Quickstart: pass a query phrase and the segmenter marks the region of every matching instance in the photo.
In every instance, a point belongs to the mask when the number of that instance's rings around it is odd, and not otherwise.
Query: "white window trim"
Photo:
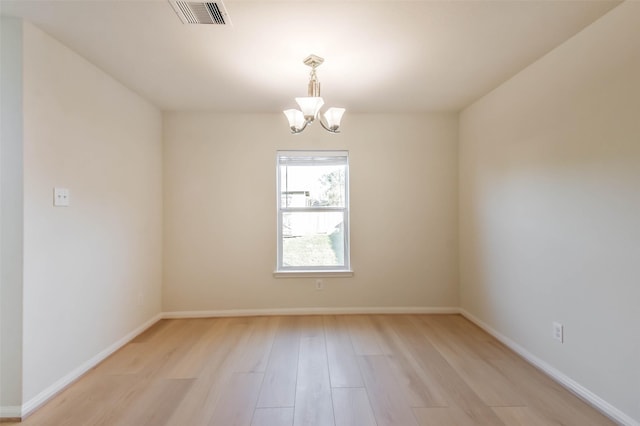
[[[355,273],[351,270],[333,270],[329,271],[311,270],[297,270],[293,271],[274,271],[272,275],[276,278],[312,278],[316,277],[321,278],[331,278],[352,277]]]
[[[277,278],[313,277],[349,277],[353,276],[353,272],[351,268],[350,249],[350,207],[349,188],[350,184],[349,175],[349,152],[345,150],[335,151],[329,151],[284,150],[276,152],[276,206],[277,228],[277,251],[276,268],[272,275]],[[330,266],[324,267],[315,266],[311,267],[283,267],[281,264],[283,255],[282,238],[282,213],[288,211],[302,212],[307,211],[337,211],[344,212],[344,232],[345,244],[344,248],[345,258],[345,265],[341,267]],[[281,193],[280,156],[298,157],[346,157],[346,166],[345,178],[346,182],[345,195],[345,208],[281,208]]]

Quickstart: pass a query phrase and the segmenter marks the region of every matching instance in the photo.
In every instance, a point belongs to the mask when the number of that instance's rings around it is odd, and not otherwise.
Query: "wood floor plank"
[[[150,327],[131,340],[132,343],[145,343],[157,338],[161,335],[166,332],[166,328],[170,326],[174,326],[178,325],[182,321],[178,321],[169,319],[161,319]]]
[[[476,424],[472,417],[457,406],[451,407],[419,407],[413,409],[420,426],[475,426]],[[504,424],[511,426],[510,424],[506,423]]]
[[[522,394],[527,406],[533,409],[549,424],[556,424],[582,426],[609,425],[615,424],[605,416],[589,406],[583,401],[568,391],[560,385],[523,360],[513,361],[506,361],[494,360],[490,362],[506,374],[512,382],[514,387]]]
[[[188,425],[193,426],[207,425],[212,417],[221,395],[225,393],[227,384],[235,371],[235,365],[243,350],[248,339],[250,330],[245,323],[232,321],[225,329],[221,339],[206,361],[205,366],[200,372],[198,377],[194,382],[188,393],[166,424],[174,426]]]
[[[525,404],[519,394],[517,388],[513,388],[503,373],[484,360],[478,357],[472,346],[458,336],[452,328],[444,326],[437,321],[431,321],[428,317],[413,318],[414,323],[447,361],[483,401],[487,406],[521,406]]]
[[[529,407],[492,407],[493,411],[497,414],[506,425],[513,426],[551,426],[560,425],[560,423],[552,422],[543,418],[532,409]]]
[[[108,419],[113,419],[117,414],[116,405],[123,400],[122,395],[138,387],[144,387],[139,378],[132,375],[105,376],[95,375],[87,375],[73,385],[64,390],[42,408],[28,417],[21,425],[36,426],[58,426],[65,425],[70,426],[90,424],[95,425],[107,425]]]
[[[325,341],[324,336],[319,334],[312,337],[302,337],[300,343],[297,380],[295,400],[294,421],[294,426],[335,426],[334,417]]]
[[[147,375],[153,375],[157,377],[170,378],[175,374],[176,370],[181,370],[183,366],[192,361],[193,349],[202,345],[208,348],[206,337],[207,333],[213,328],[217,328],[211,322],[201,318],[189,319],[184,329],[180,334],[180,339],[171,340],[171,346],[166,349],[164,355],[158,359],[152,364],[148,364],[140,373]],[[193,378],[193,375],[186,378]],[[160,343],[155,344],[160,346]]]
[[[364,387],[360,372],[356,356],[349,333],[348,327],[343,316],[327,316],[323,318],[330,376],[330,380],[332,388],[341,387]]]
[[[263,379],[264,373],[233,373],[225,388],[226,388],[217,405],[209,425],[216,426],[245,426],[250,424],[253,416],[255,406]]]
[[[189,319],[187,320],[168,320],[167,325],[157,332],[143,341],[130,343],[120,350],[126,353],[121,357],[110,357],[97,368],[104,369],[106,374],[139,374],[145,377],[157,376],[159,371],[162,371],[161,375],[166,376],[164,372],[177,362],[189,349],[191,342],[196,339],[208,324],[201,319]]]
[[[99,367],[105,374],[116,375],[136,374],[141,371],[148,359],[148,349],[150,345],[144,343],[130,342],[116,352],[117,356],[112,356],[106,359]]]
[[[90,424],[111,425],[122,424],[123,420],[129,416],[134,415],[136,405],[151,389],[152,380],[148,378],[138,375],[119,376],[120,379],[126,379],[126,383],[121,381],[115,393],[111,395],[109,399],[100,401],[99,404],[109,408],[104,410],[100,409],[93,412]],[[77,422],[78,416],[78,410],[74,408],[73,420]],[[129,384],[129,386],[122,386],[123,383]]]
[[[487,361],[493,359],[499,360],[516,359],[520,357],[500,342],[479,327],[468,320],[461,315],[457,314],[453,315],[430,315],[418,316],[417,318],[430,324],[438,324],[446,328],[456,336],[456,340],[460,340],[460,343],[465,343],[469,349],[475,352],[476,356]]]
[[[245,350],[236,366],[236,372],[265,372],[267,363],[271,349],[280,320],[280,317],[256,317],[251,319],[251,334]]]
[[[367,326],[371,328],[371,332],[374,336],[381,350],[382,354],[393,355],[395,347],[390,346],[390,341],[387,337],[388,328],[385,330],[386,321],[383,320],[386,315],[367,315],[363,317],[366,321]]]
[[[117,426],[156,426],[165,425],[168,420],[175,409],[186,395],[193,383],[193,379],[161,379],[151,383],[145,391],[140,393],[139,397],[135,401],[128,410],[119,411],[120,415],[112,425]]]
[[[414,324],[411,316],[392,316],[389,320],[397,334],[406,341],[410,352],[428,374],[436,380],[447,396],[448,406],[458,407],[471,416],[477,425],[488,425],[493,426],[502,424],[501,420],[484,403],[427,339],[421,331]]]
[[[227,318],[223,318],[219,321],[211,322],[209,326],[201,331],[200,338],[190,344],[186,342],[182,343],[188,347],[182,356],[165,369],[163,376],[167,378],[179,379],[180,378],[196,378],[200,376],[200,372],[205,369],[212,353],[215,352],[224,336],[226,330],[230,325],[231,320]]]
[[[310,316],[303,316],[298,318],[298,324],[300,333],[300,337],[310,337],[323,336],[324,332],[323,317],[319,315],[312,315]]]
[[[446,396],[442,391],[436,380],[428,372],[421,368],[419,364],[411,354],[407,346],[403,341],[393,330],[388,320],[385,316],[373,316],[373,321],[378,331],[381,340],[385,341],[386,345],[392,353],[388,356],[389,362],[392,367],[398,382],[402,387],[411,407],[442,407],[448,405]]]
[[[332,391],[332,399],[334,408],[335,420],[336,426],[376,426],[375,417],[368,398],[367,391],[362,387],[358,388],[334,388]]]
[[[406,426],[417,425],[408,401],[404,398],[402,390],[396,381],[386,355],[365,355],[359,357],[359,364],[374,414],[378,426]]]
[[[156,361],[162,358],[166,352],[178,346],[181,339],[183,331],[193,323],[174,320],[161,320],[159,325],[155,325],[150,328],[155,331],[143,333],[145,338],[136,338],[122,348],[112,356],[108,358],[97,367],[106,374],[118,375],[131,374],[138,374],[149,365],[156,365]]]
[[[263,383],[257,405],[258,408],[271,407],[293,407],[295,399],[298,364],[300,338],[299,317],[282,317],[273,342],[266,369]]]
[[[293,426],[293,421],[294,411],[293,407],[285,407],[281,408],[257,408],[254,413],[251,426]]]
[[[357,355],[381,355],[385,354],[377,338],[375,330],[370,318],[364,315],[349,315],[344,317],[344,320],[347,325],[354,350]]]

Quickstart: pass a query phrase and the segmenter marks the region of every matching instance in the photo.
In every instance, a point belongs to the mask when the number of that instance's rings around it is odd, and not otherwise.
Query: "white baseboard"
[[[21,418],[22,411],[20,406],[0,406],[0,419],[17,419]]]
[[[168,319],[222,317],[241,316],[262,316],[285,315],[336,315],[359,314],[456,314],[460,313],[459,308],[455,307],[347,307],[341,308],[319,307],[314,307],[310,308],[291,308],[269,309],[246,309],[224,310],[188,311],[173,311],[164,313],[163,318]]]
[[[522,357],[528,362],[549,376],[557,382],[590,404],[617,423],[626,426],[640,426],[638,422],[569,377],[549,364],[537,357],[515,342],[497,331],[487,324],[469,312],[464,309],[460,308],[459,311],[463,316],[478,326],[501,342]]]
[[[24,418],[41,406],[58,393],[105,359],[162,318],[162,314],[158,314],[147,321],[90,359],[85,362],[38,394],[23,405],[17,416],[5,416],[8,417],[19,417]]]

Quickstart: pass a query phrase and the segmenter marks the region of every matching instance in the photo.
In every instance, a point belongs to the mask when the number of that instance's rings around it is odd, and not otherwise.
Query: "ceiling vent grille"
[[[169,2],[183,23],[188,24],[204,24],[227,25],[231,23],[225,7],[222,1],[210,2],[195,2],[170,0]]]

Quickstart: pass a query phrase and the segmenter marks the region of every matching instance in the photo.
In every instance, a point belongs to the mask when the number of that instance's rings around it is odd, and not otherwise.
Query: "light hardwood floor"
[[[291,425],[381,426],[470,425],[614,425],[608,419],[534,368],[480,329],[459,315],[345,315],[341,316],[297,316],[162,320],[106,360],[25,420],[22,425],[54,426],[121,425],[231,426],[236,425],[268,426]]]

